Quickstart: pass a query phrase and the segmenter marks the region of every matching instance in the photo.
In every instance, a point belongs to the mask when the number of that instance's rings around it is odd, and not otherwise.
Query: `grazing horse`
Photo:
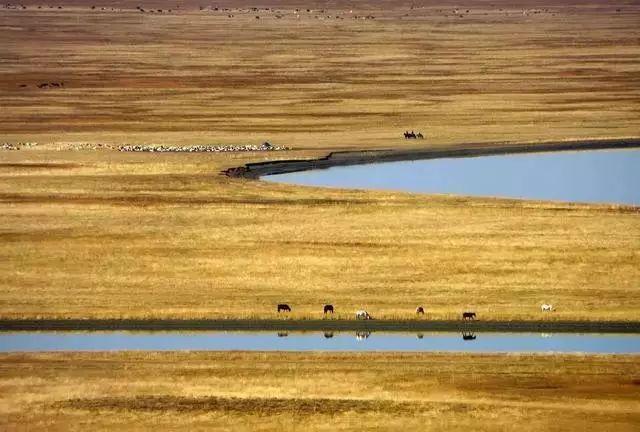
[[[541,311],[544,312],[550,312],[554,310],[552,305],[550,304],[542,304],[541,307]]]
[[[364,310],[358,310],[355,314],[356,319],[363,320],[368,320],[372,319],[372,318],[368,312]]]
[[[476,318],[476,313],[474,312],[463,312],[462,317],[463,320],[472,320]]]
[[[404,134],[405,139],[414,139],[416,138],[416,134],[412,131],[411,132],[405,131]]]
[[[425,313],[425,311],[423,307],[421,306],[420,306],[416,308],[416,314],[421,315],[419,314],[424,315]]]
[[[333,305],[327,304],[328,305],[324,305],[323,312],[326,316],[327,313],[331,313],[332,315],[334,313],[334,309]]]
[[[424,139],[424,138],[423,134],[419,132],[419,133],[416,134],[416,138],[419,139]]]
[[[277,311],[278,313],[283,312],[291,312],[291,309],[289,305],[287,304],[278,304],[277,307]]]

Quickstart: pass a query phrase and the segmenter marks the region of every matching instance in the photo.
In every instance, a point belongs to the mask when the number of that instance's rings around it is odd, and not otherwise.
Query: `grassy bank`
[[[82,8],[1,10],[0,141],[39,143],[30,149],[0,152],[0,318],[9,319],[277,319],[275,304],[285,302],[293,307],[292,319],[319,319],[324,302],[336,306],[336,318],[352,319],[354,310],[365,308],[378,319],[413,319],[416,305],[425,306],[429,319],[456,320],[464,310],[474,310],[482,320],[542,320],[640,321],[640,220],[636,212],[623,207],[303,188],[219,177],[221,169],[272,159],[319,158],[331,150],[428,147],[445,150],[450,143],[551,141],[557,139],[638,136],[639,67],[638,5],[625,5],[622,10],[594,1],[583,7],[552,6],[548,12],[526,15],[521,5],[477,3],[461,18],[436,5],[385,4],[373,20],[321,20],[305,14],[297,19],[290,8],[284,18],[235,12],[235,17],[193,9],[157,14]],[[266,140],[295,148],[287,152],[248,154],[128,154],[107,150],[73,150],[104,144],[258,144]],[[427,139],[419,142],[401,138],[405,129],[423,130]],[[552,303],[558,311],[542,317],[539,304]],[[38,83],[64,81],[64,87],[37,88]],[[364,15],[354,3],[354,15]]]
[[[599,430],[635,430],[640,422],[640,405],[637,398],[640,375],[640,364],[635,356],[486,355],[412,354],[192,353],[72,353],[68,354],[5,354],[0,356],[0,422],[5,429],[54,430],[149,428],[205,428],[209,430],[246,430],[303,429],[313,431],[330,430],[361,430],[363,425],[372,425],[377,431],[411,427],[423,430],[581,430],[587,428]]]

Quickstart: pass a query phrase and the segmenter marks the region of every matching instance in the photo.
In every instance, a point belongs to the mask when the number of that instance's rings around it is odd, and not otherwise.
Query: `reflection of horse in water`
[[[476,340],[476,336],[474,333],[468,332],[463,332],[462,334],[463,340],[468,341],[472,340]]]
[[[324,332],[324,338],[329,339],[329,338],[333,338],[334,336],[333,332]]]
[[[423,339],[424,337],[425,336],[421,333],[419,333],[416,335],[417,339]]]
[[[286,337],[288,336],[288,332],[278,332],[277,335],[279,337]]]
[[[371,332],[366,330],[364,331],[357,331],[356,334],[356,338],[358,341],[362,341],[368,339],[371,334]]]

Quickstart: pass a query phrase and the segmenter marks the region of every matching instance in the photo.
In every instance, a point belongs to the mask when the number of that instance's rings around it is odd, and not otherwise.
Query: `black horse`
[[[420,306],[416,308],[416,314],[419,315],[424,315],[425,313],[424,308],[421,306]]]
[[[291,312],[291,309],[289,305],[287,304],[278,304],[277,307],[277,311],[278,313],[283,312]]]
[[[463,312],[462,317],[463,320],[471,320],[476,319],[476,313],[474,312]]]
[[[327,304],[328,305],[324,305],[323,312],[326,316],[327,313],[331,313],[332,315],[334,313],[334,309],[333,305]]]

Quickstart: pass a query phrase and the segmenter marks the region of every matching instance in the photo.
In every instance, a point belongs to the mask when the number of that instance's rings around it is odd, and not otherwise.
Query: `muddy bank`
[[[477,331],[502,332],[556,332],[615,333],[640,333],[640,322],[634,321],[625,322],[621,321],[604,322],[600,321],[458,321],[402,320],[297,320],[277,319],[255,320],[232,319],[224,320],[182,320],[90,319],[44,319],[40,320],[0,320],[0,331],[98,331],[102,330],[139,331],[194,331],[199,330],[218,331],[222,330],[241,331],[279,330],[284,331],[355,331],[359,330],[382,331]]]
[[[496,155],[561,151],[594,150],[640,148],[640,138],[630,138],[628,139],[590,140],[563,142],[531,143],[519,144],[493,143],[469,143],[418,149],[354,151],[333,152],[322,158],[303,160],[283,160],[253,163],[249,163],[243,166],[226,169],[220,173],[232,177],[240,177],[256,179],[262,176],[295,172],[317,169],[325,169],[336,166],[343,166],[375,163],[448,158],[472,157]]]

